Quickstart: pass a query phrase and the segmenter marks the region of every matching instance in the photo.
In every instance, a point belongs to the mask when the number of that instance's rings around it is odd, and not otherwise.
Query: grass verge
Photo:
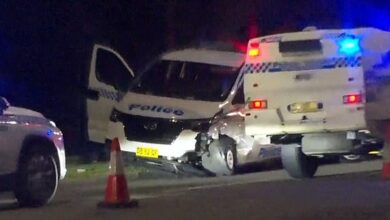
[[[109,162],[93,162],[89,163],[83,162],[82,163],[80,159],[73,157],[67,159],[67,169],[66,180],[71,181],[80,181],[80,180],[107,176],[109,172]],[[140,166],[128,164],[124,166],[125,172],[128,178],[137,178],[140,173],[146,173],[150,171],[147,168]]]

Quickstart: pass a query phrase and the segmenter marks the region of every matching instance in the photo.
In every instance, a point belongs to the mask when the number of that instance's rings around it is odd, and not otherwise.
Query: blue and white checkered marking
[[[243,67],[243,73],[245,74],[264,73],[273,72],[294,71],[298,71],[318,69],[329,69],[338,68],[357,67],[361,67],[361,57],[360,56],[356,57],[343,57],[335,58],[320,60],[314,60],[302,62],[269,62],[261,63],[245,64]]]
[[[100,98],[101,97],[107,99],[118,101],[120,97],[119,98],[119,94],[118,92],[114,90],[110,90],[102,88],[89,88],[98,92]]]

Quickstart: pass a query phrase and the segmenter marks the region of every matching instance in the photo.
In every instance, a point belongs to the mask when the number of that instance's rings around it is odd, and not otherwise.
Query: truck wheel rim
[[[352,160],[351,161],[360,159],[361,156],[360,155],[356,155],[353,154],[349,155],[344,155],[344,158],[348,160]]]
[[[230,149],[228,152],[227,150],[226,159],[227,167],[231,170],[233,170],[234,164],[234,156],[232,151]]]

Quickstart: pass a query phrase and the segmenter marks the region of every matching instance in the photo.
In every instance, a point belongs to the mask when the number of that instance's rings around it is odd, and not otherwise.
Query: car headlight
[[[57,127],[55,122],[50,120],[49,119],[49,124],[53,127]]]

